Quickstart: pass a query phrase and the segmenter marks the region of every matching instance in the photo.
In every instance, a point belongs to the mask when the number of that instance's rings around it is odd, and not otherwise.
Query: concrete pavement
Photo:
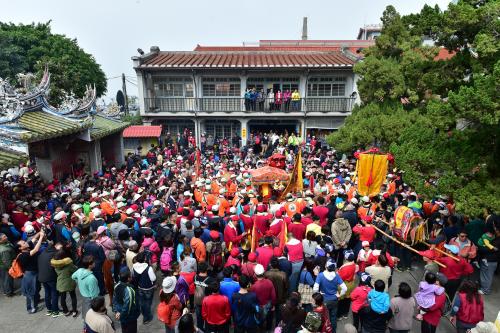
[[[25,309],[25,298],[21,296],[16,296],[10,299],[0,294],[0,332],[11,333],[30,333],[34,332],[55,333],[74,333],[81,332],[83,326],[81,316],[77,318],[67,318],[63,316],[56,318],[47,317],[45,308],[39,313],[28,315]],[[411,272],[394,272],[393,277],[393,283],[390,289],[391,297],[397,293],[397,288],[400,282],[405,281],[411,285],[413,294],[417,289],[417,285],[423,273],[421,265],[417,265]],[[500,309],[500,278],[496,276],[494,282],[492,295],[484,296],[485,304],[485,320],[490,321],[494,321]],[[165,332],[163,324],[156,319],[156,313],[157,295],[156,297],[153,312],[155,315],[153,322],[145,326],[142,323],[142,317],[139,318],[138,332]],[[451,333],[456,331],[447,318],[442,318],[439,326],[436,332],[443,333]],[[338,332],[343,333],[343,327],[345,323],[351,322],[351,317],[350,319],[338,322]],[[420,332],[420,323],[415,320],[412,332]],[[109,309],[109,314],[114,318],[111,313]]]

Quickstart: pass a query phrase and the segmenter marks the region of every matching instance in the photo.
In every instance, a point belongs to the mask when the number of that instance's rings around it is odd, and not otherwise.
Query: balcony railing
[[[226,113],[241,112],[258,112],[273,113],[277,112],[294,113],[299,112],[303,113],[314,112],[319,112],[324,113],[335,112],[346,113],[351,112],[356,99],[349,97],[313,97],[303,98],[299,100],[278,100],[274,99],[252,100],[236,97],[205,97],[201,98],[179,97],[158,97],[156,98],[145,98],[145,109],[146,113],[154,113],[165,112],[169,113],[186,112],[200,112],[205,113],[222,112]]]

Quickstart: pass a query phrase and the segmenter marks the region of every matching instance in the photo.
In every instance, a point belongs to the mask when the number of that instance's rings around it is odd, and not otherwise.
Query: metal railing
[[[355,98],[347,97],[313,97],[303,98],[299,100],[269,99],[247,99],[236,97],[204,97],[200,98],[184,97],[158,97],[156,98],[145,98],[145,109],[146,113],[153,113],[166,112],[170,113],[183,112],[200,112],[205,113],[222,112],[226,113],[241,112],[255,112],[276,113],[281,112],[288,113],[299,112],[303,113],[310,112],[319,112],[323,113],[336,112],[346,113],[351,112],[355,102]]]

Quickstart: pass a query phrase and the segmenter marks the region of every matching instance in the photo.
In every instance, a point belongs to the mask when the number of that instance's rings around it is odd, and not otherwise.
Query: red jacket
[[[356,224],[358,225],[354,226],[353,231],[354,233],[359,234],[359,238],[361,242],[364,241],[373,242],[375,238],[376,232],[376,230],[370,225],[362,226],[364,225]]]
[[[469,324],[476,324],[484,319],[484,308],[483,299],[480,295],[480,302],[477,304],[474,298],[473,303],[468,302],[465,293],[459,293],[458,295],[460,299],[460,306],[458,311],[456,317],[459,321]]]
[[[270,261],[274,254],[273,252],[273,248],[270,246],[263,246],[258,248],[257,247],[256,253],[258,254],[257,259],[257,263],[261,264],[264,268],[266,271]]]
[[[328,213],[329,211],[327,207],[323,206],[317,206],[312,208],[313,214],[314,214],[320,218],[320,225],[323,226],[327,224],[327,219]]]
[[[439,323],[445,303],[446,299],[446,297],[444,293],[443,294],[435,296],[435,304],[430,308],[427,311],[423,316],[423,320],[428,323],[436,327]]]
[[[436,259],[440,262],[446,266],[446,268],[440,267],[440,272],[446,276],[450,280],[457,280],[462,278],[462,277],[473,273],[473,269],[472,265],[467,262],[464,258],[460,257],[458,262],[450,257],[447,256]]]
[[[352,301],[352,312],[355,313],[359,312],[360,309],[366,305],[367,305],[367,296],[371,289],[370,287],[366,286],[358,286],[352,291],[350,296]]]
[[[243,237],[242,235],[238,235],[237,230],[228,224],[225,228],[224,231],[224,240],[226,244],[226,248],[229,248],[229,244],[232,243],[232,247],[238,247]]]
[[[291,232],[294,236],[294,237],[300,241],[302,241],[305,237],[305,235],[306,225],[302,223],[290,223],[288,226],[288,232]]]
[[[264,278],[256,281],[251,287],[250,291],[255,292],[260,306],[263,306],[270,302],[274,305],[276,304],[276,292],[273,283],[268,278]]]
[[[231,313],[229,301],[227,297],[223,295],[217,294],[212,294],[212,295],[205,297],[202,302],[202,317],[208,324],[213,325],[221,325],[225,323],[230,319]]]

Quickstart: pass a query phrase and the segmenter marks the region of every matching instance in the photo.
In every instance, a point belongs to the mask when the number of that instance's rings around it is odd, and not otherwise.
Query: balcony
[[[273,99],[257,100],[253,101],[237,97],[205,97],[201,98],[179,97],[158,97],[156,98],[145,98],[145,111],[147,114],[164,113],[182,113],[205,114],[219,113],[228,114],[263,114],[276,115],[277,112],[289,113],[290,115],[299,114],[304,115],[310,113],[318,113],[322,114],[333,113],[350,113],[355,103],[355,98],[347,97],[311,97],[305,98],[295,101],[277,101]]]

